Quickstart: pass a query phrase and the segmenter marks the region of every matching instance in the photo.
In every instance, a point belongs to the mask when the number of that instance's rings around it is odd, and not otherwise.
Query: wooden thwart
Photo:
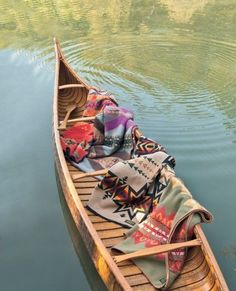
[[[172,251],[179,248],[190,247],[197,246],[201,245],[201,241],[199,239],[195,239],[190,241],[185,242],[162,245],[157,246],[148,248],[131,253],[122,255],[116,256],[113,257],[115,262],[118,263],[126,260],[138,258],[151,255],[156,255],[158,254],[167,252]]]
[[[101,170],[100,170],[88,173],[84,173],[76,174],[72,175],[72,177],[73,181],[77,180],[81,178],[88,177],[92,177],[102,175],[106,175],[106,174],[108,171],[108,169],[103,169]]]
[[[67,120],[67,124],[78,122],[81,122],[92,121],[96,118],[94,117],[83,117],[79,118],[71,119]],[[63,121],[58,122],[61,124]]]
[[[58,87],[59,89],[60,90],[70,88],[82,88],[86,86],[82,84],[65,84],[67,85],[62,85]]]

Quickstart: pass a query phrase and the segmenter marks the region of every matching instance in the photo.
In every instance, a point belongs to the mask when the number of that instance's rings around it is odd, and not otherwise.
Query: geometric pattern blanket
[[[86,157],[83,161],[78,164],[74,165],[78,167],[83,171],[88,172],[99,170],[105,168],[109,168],[111,167],[118,162],[132,158],[140,157],[141,155],[145,155],[150,154],[161,151],[166,153],[166,149],[163,146],[156,142],[144,136],[140,136],[137,140],[133,138],[134,147],[132,152],[131,150],[130,156],[126,158],[123,156],[124,157],[119,157],[119,153],[108,157],[96,158],[88,158]],[[175,165],[175,161],[173,157],[172,163]]]
[[[76,163],[80,162],[88,153],[90,147],[93,140],[93,135],[94,131],[93,129],[93,125],[89,123],[80,123],[77,125],[75,125],[70,128],[66,130],[60,138],[62,148],[66,158],[70,161],[72,161]]]
[[[77,167],[86,172],[90,172],[104,168],[110,168],[114,164],[118,162],[123,160],[127,160],[131,158],[131,154],[134,148],[135,144],[134,135],[134,131],[137,127],[133,119],[133,114],[131,111],[121,107],[106,106],[102,112],[95,117],[94,124],[94,143],[90,146],[87,157],[83,159],[80,163],[74,164]]]
[[[165,153],[160,151],[152,154],[142,156],[126,161],[118,162],[110,168],[108,172],[98,185],[95,187],[87,206],[90,210],[98,215],[103,217],[108,220],[129,228],[138,223],[144,220],[151,211],[154,205],[157,205],[163,191],[166,186],[170,176],[174,175],[174,171],[172,170],[174,158]]]
[[[154,141],[143,136],[139,137],[138,142],[134,137],[134,131],[137,127],[133,120],[133,113],[126,109],[118,107],[118,104],[114,96],[106,91],[94,88],[89,90],[89,91],[83,115],[84,117],[95,116],[95,122],[84,124],[80,122],[75,125],[64,132],[61,137],[61,144],[66,157],[74,166],[86,172],[91,172],[105,168],[109,168],[119,161],[125,160],[142,155],[149,154],[159,151],[166,151],[161,145]]]
[[[128,253],[154,246],[177,242],[182,242],[191,239],[193,233],[193,229],[196,224],[202,222],[210,222],[212,219],[212,215],[194,199],[181,180],[172,175],[161,197],[159,203],[153,210],[146,220],[132,228],[126,235],[127,238],[113,248],[124,253]],[[154,287],[166,289],[169,288],[181,271],[186,257],[187,251],[184,247],[170,252],[136,259],[133,260],[148,278]]]
[[[114,96],[106,91],[101,90],[94,88],[93,88],[89,90],[89,91],[83,114],[83,117],[88,117],[95,116],[104,110],[106,106],[118,106],[118,104]]]
[[[144,136],[140,136],[138,139],[133,152],[132,157],[138,157],[142,155],[153,154],[151,153],[160,152],[158,151],[166,152],[166,149],[158,143],[155,141]]]
[[[92,142],[94,140],[93,133],[93,123],[83,123],[79,122],[75,124],[75,125],[63,132],[61,136],[61,142],[62,148],[67,159],[73,163],[77,164],[87,155]],[[105,109],[106,106],[118,106],[114,96],[106,91],[95,89],[97,88],[93,88],[89,90],[89,91],[83,114],[84,117],[94,116],[98,114]]]

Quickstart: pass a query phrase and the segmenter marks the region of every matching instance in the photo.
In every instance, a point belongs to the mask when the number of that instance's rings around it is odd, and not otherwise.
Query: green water
[[[53,35],[60,40],[66,56],[73,67],[90,83],[111,91],[116,95],[122,105],[132,108],[136,114],[136,119],[145,134],[165,145],[170,153],[176,157],[177,163],[176,171],[199,201],[212,212],[215,218],[214,223],[203,227],[231,290],[236,290],[236,216],[235,212],[236,196],[236,58],[236,2],[232,0],[193,0],[99,1],[51,0],[13,1],[0,0],[0,85],[1,91],[0,114],[1,125],[0,164],[0,291],[50,290],[84,290],[95,289],[86,278],[86,266],[81,265],[74,250],[65,222],[56,184],[51,141],[51,115],[54,69]]]

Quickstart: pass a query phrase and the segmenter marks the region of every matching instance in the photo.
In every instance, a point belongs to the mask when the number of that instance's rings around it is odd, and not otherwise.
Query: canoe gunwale
[[[206,237],[200,224],[199,224],[194,227],[194,233],[196,237],[202,241],[201,248],[210,268],[212,269],[212,273],[215,277],[216,283],[217,281],[220,289],[221,287],[221,290],[229,291],[229,289],[227,285],[223,275],[221,271],[213,253]],[[217,277],[216,275],[217,273]]]

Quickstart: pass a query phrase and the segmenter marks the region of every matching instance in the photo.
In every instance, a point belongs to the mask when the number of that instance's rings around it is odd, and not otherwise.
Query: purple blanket
[[[97,115],[94,122],[94,142],[91,146],[89,150],[88,156],[78,163],[72,163],[77,167],[84,171],[89,172],[97,170],[104,168],[109,168],[116,163],[120,161],[129,159],[131,158],[131,154],[135,146],[134,131],[137,127],[133,119],[133,114],[130,110],[120,107],[106,106],[104,111]]]

